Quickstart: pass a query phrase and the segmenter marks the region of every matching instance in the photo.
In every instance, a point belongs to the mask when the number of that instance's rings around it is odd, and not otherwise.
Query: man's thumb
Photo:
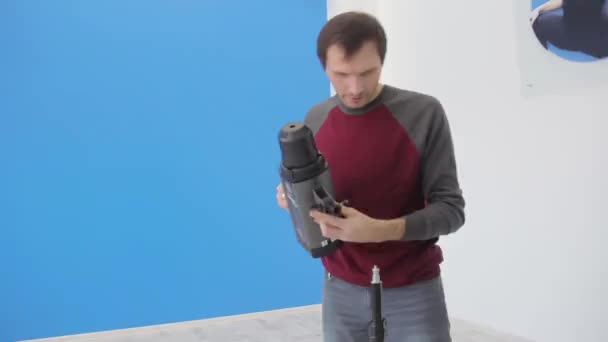
[[[341,203],[341,212],[344,216],[348,216],[354,212],[355,210],[355,209],[349,206],[345,203]]]

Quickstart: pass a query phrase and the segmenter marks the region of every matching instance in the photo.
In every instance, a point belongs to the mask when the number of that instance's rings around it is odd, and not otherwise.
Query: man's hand
[[[361,243],[378,242],[393,240],[400,240],[403,235],[405,228],[405,219],[383,220],[372,218],[353,208],[342,204],[342,210],[341,212],[344,217],[338,217],[320,212],[316,210],[312,210],[310,214],[314,221],[321,226],[322,234],[325,238],[337,239],[349,242],[357,242]]]
[[[278,206],[286,210],[288,210],[288,204],[286,199],[284,190],[282,184],[283,183],[279,183],[276,188],[276,194],[277,202]]]

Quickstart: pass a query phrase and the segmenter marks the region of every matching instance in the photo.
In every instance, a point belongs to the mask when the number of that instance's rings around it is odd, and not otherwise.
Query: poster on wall
[[[514,2],[517,33],[517,42],[522,94],[529,96],[568,92],[586,87],[592,87],[600,85],[608,85],[608,0],[520,0]]]

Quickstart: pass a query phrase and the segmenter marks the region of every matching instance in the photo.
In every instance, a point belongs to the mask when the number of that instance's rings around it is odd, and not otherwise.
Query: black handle
[[[341,206],[322,185],[316,184],[313,191],[314,204],[310,207],[324,213],[339,217],[344,217],[341,212]],[[333,240],[327,239],[325,245],[311,250],[311,254],[313,258],[319,258],[331,254],[343,244],[343,241],[339,240]]]
[[[342,205],[336,201],[322,185],[316,185],[313,190],[314,203],[312,206],[312,208],[331,215],[339,217],[344,217],[341,212]],[[348,201],[345,201],[343,203],[347,205]]]

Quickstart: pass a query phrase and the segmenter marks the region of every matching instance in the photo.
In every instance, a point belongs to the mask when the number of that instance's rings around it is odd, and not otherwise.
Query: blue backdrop
[[[319,303],[322,277],[320,263],[298,246],[287,214],[275,205],[279,153],[276,133],[286,121],[302,119],[309,106],[327,96],[330,89],[315,55],[315,38],[326,17],[325,1],[150,1],[0,1],[0,195],[0,273],[0,342],[180,321]]]

